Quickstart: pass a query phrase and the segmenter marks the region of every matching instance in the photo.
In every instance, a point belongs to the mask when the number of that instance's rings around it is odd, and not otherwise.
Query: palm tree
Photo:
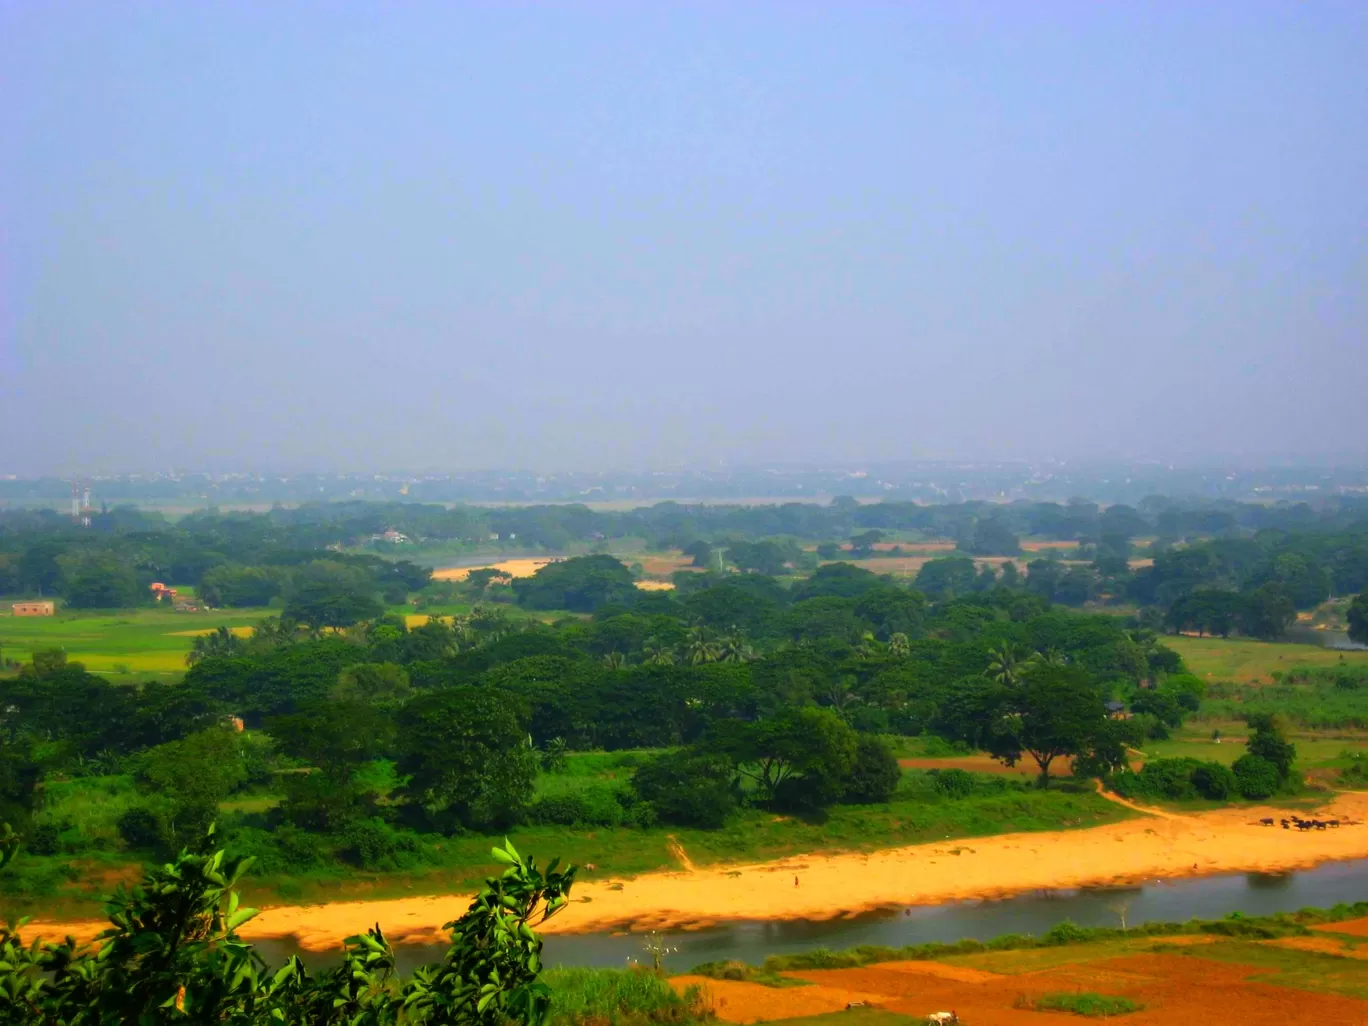
[[[696,665],[718,661],[720,653],[719,646],[711,637],[711,633],[706,627],[700,626],[692,629],[685,647],[686,659],[689,664]]]
[[[657,638],[651,637],[646,640],[642,650],[645,665],[660,666],[674,665],[676,659],[675,649],[660,642]]]
[[[621,652],[614,650],[603,656],[603,662],[610,668],[616,670],[625,668],[627,665],[627,659]]]
[[[722,639],[718,648],[718,661],[726,663],[742,663],[752,661],[755,657],[755,652],[742,635],[734,634]]]
[[[541,756],[542,767],[545,772],[552,773],[563,773],[568,767],[568,745],[563,737],[554,737],[547,742],[545,750]]]
[[[908,637],[905,633],[899,632],[895,632],[890,636],[888,644],[888,649],[891,654],[898,657],[906,657],[910,652],[910,642]]]
[[[217,657],[229,657],[243,654],[245,646],[243,639],[226,626],[220,626],[211,633],[200,635],[195,638],[191,650],[186,656],[186,663],[193,666],[204,658]]]
[[[855,678],[851,676],[844,676],[837,679],[830,684],[825,695],[833,709],[844,719],[847,715],[848,707],[859,702],[859,697],[853,689]]]
[[[1067,655],[1052,647],[1043,652],[1038,652],[1030,658],[1029,663],[1039,665],[1054,667],[1068,666],[1069,660]]]
[[[989,650],[989,663],[984,675],[1003,685],[1014,686],[1019,683],[1022,670],[1024,665],[1019,652],[1013,644],[1005,642],[997,647]]]

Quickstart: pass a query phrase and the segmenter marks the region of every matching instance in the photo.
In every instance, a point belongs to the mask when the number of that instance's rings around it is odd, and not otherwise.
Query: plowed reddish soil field
[[[738,1023],[779,1020],[843,1011],[849,1002],[861,1002],[923,1021],[933,1011],[954,1010],[966,1026],[1079,1022],[1077,1016],[1034,1011],[1022,1006],[1045,994],[1088,992],[1124,997],[1146,1007],[1123,1018],[1131,1026],[1207,1026],[1224,1023],[1246,1026],[1349,1024],[1368,1024],[1368,1002],[1337,994],[1265,982],[1277,972],[1268,968],[1175,953],[1151,952],[1067,964],[1033,972],[999,974],[928,962],[887,963],[860,969],[794,972],[785,975],[812,982],[813,987],[769,988],[757,984],[682,977],[675,984],[702,983],[720,1020]]]

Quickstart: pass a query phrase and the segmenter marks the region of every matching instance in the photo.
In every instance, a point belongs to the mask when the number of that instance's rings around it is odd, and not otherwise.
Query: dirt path
[[[1258,826],[1258,818],[1277,811],[1234,807],[1186,816],[1135,819],[1090,829],[1002,835],[918,845],[869,853],[815,854],[759,864],[714,866],[621,879],[581,877],[570,906],[547,926],[547,932],[568,933],[613,929],[696,928],[728,920],[831,919],[871,909],[1005,896],[1026,891],[1094,885],[1126,885],[1154,879],[1242,871],[1272,872],[1309,867],[1325,860],[1368,857],[1368,825],[1307,833]],[[394,941],[435,942],[442,940],[441,925],[456,917],[469,901],[465,895],[436,896],[267,908],[241,931],[246,940],[294,936],[304,948],[327,949],[371,923],[380,922]],[[1341,794],[1322,814],[1344,820],[1368,821],[1368,795]],[[79,924],[29,924],[24,934],[90,936],[104,925],[89,921]]]
[[[1105,799],[1134,811],[1164,819],[1180,819],[1185,817],[1178,814],[1157,808],[1144,806],[1131,802],[1112,792],[1106,790],[1101,780],[1095,781],[1097,793]]]

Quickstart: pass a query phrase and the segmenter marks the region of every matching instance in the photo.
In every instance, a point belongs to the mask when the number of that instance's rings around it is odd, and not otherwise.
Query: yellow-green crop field
[[[6,660],[28,661],[34,651],[57,648],[65,651],[71,660],[83,663],[89,671],[118,677],[125,674],[168,679],[185,673],[185,655],[190,651],[194,636],[220,626],[247,627],[274,611],[264,609],[220,611],[209,614],[182,613],[164,609],[148,609],[101,615],[61,614],[51,617],[16,617],[0,614],[0,652]]]

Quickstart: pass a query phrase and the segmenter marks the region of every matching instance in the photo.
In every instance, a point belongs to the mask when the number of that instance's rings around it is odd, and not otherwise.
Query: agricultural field
[[[1368,667],[1368,651],[1345,651],[1326,648],[1316,645],[1281,642],[1265,642],[1241,638],[1219,638],[1179,635],[1162,637],[1162,643],[1180,653],[1191,672],[1205,680],[1222,680],[1240,683],[1268,684],[1274,681],[1273,673],[1305,667],[1331,667],[1347,664]]]
[[[668,590],[674,588],[669,577],[678,570],[703,572],[703,568],[694,567],[692,558],[677,551],[662,552],[618,552],[613,555],[630,567],[637,568],[644,577],[636,583],[644,590]],[[558,557],[541,557],[537,558],[517,558],[467,565],[439,568],[432,573],[435,581],[463,581],[474,571],[480,569],[494,569],[506,573],[513,578],[529,577]]]
[[[211,613],[187,613],[145,608],[108,613],[61,613],[53,617],[17,617],[0,615],[0,654],[7,662],[28,663],[34,651],[57,648],[66,652],[70,660],[83,663],[88,671],[117,679],[170,681],[180,679],[186,668],[185,660],[196,636],[211,633],[220,626],[228,626],[236,635],[247,636],[259,620],[279,615],[278,608],[216,610]],[[419,627],[434,616],[448,617],[470,613],[470,603],[453,602],[428,606],[428,612],[415,614],[403,606],[390,607],[387,612],[403,616],[409,628]],[[499,606],[512,619],[549,621],[553,616],[525,611],[515,606]]]
[[[125,675],[166,680],[179,678],[185,670],[185,658],[197,634],[206,633],[221,625],[244,629],[277,611],[267,609],[225,610],[210,614],[177,612],[153,608],[98,615],[62,613],[52,617],[24,617],[0,616],[0,652],[6,661],[29,662],[34,651],[57,648],[65,651],[71,660],[83,663],[90,672],[117,677]]]
[[[1055,1012],[1136,1024],[1279,1023],[1283,1025],[1368,1022],[1368,966],[1350,922],[1314,928],[1320,936],[1289,936],[1263,940],[1229,939],[1216,934],[1146,936],[909,960],[874,963],[856,968],[780,970],[746,980],[689,974],[670,981],[680,991],[696,986],[718,1019],[737,1023],[770,1022],[793,1026],[913,1026],[935,1012],[954,1010],[962,1023],[1025,1024],[1065,1020],[1042,1013]]]

